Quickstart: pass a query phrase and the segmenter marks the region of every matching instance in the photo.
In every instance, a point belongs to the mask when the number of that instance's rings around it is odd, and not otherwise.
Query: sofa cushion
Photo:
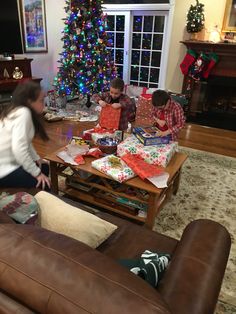
[[[108,238],[117,228],[117,226],[80,209],[71,205],[67,203],[55,196],[43,191],[41,191],[34,196],[40,206],[39,217],[39,222],[40,226],[46,229],[69,236],[86,244],[93,248],[95,248]]]

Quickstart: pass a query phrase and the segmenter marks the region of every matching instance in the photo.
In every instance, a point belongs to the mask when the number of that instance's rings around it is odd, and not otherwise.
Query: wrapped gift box
[[[139,140],[143,145],[147,146],[152,145],[169,144],[170,140],[171,142],[171,137],[170,135],[161,137],[156,135],[158,133],[159,129],[153,126],[148,126],[150,127],[137,127],[133,128],[133,133]]]
[[[137,125],[153,125],[155,121],[152,114],[153,109],[152,102],[152,95],[148,94],[143,94],[139,96],[137,103],[136,120],[135,118],[136,124]]]
[[[102,107],[100,114],[99,123],[102,128],[111,129],[115,129],[115,130],[119,129],[120,118],[121,114],[121,109],[116,109],[109,105]]]
[[[131,135],[131,136],[127,138],[117,146],[117,155],[121,157],[122,156],[128,153],[134,154],[138,154],[141,157],[148,163],[165,167],[167,166],[173,155],[174,155],[178,148],[178,143],[174,142],[157,146],[153,145],[154,146],[145,146],[133,135]]]
[[[96,169],[101,172],[104,173],[112,178],[117,181],[121,183],[129,179],[134,177],[135,175],[131,168],[128,167],[124,161],[117,157],[113,155],[109,155],[99,159],[92,161],[91,165]],[[114,164],[110,161],[113,159],[117,160],[120,162],[118,164]]]
[[[116,139],[122,140],[122,131],[118,130],[109,130],[102,128],[94,128],[92,129],[91,129],[83,131],[83,139],[88,140],[93,140],[95,144],[96,143],[98,139],[103,138],[109,137],[114,138],[118,138]]]

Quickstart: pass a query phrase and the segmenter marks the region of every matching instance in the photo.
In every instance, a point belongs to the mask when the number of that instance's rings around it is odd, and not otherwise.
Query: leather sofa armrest
[[[213,313],[216,305],[222,282],[230,250],[231,240],[229,233],[223,226],[216,222],[205,219],[201,219],[190,223],[185,229],[167,270],[158,290],[174,314],[208,314]]]

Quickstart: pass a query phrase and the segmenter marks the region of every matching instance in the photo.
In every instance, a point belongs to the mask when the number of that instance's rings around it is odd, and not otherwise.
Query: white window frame
[[[110,14],[112,11],[121,13],[125,11],[140,11],[141,16],[146,11],[158,11],[160,14],[162,10],[165,15],[166,13],[164,34],[163,38],[162,55],[160,68],[161,68],[159,80],[159,88],[165,89],[165,84],[167,75],[168,55],[169,57],[170,40],[173,21],[174,9],[175,4],[175,0],[170,0],[170,4],[120,4],[122,5],[116,4],[103,4],[103,10],[105,14],[108,10]],[[125,72],[126,73],[126,77],[123,73],[124,80],[128,81],[129,77],[129,73]],[[130,37],[128,41],[129,44],[127,52],[131,52],[130,45]],[[131,23],[131,19],[129,19],[129,23]],[[129,71],[129,66],[128,69],[123,69]],[[126,57],[126,51],[124,57]]]

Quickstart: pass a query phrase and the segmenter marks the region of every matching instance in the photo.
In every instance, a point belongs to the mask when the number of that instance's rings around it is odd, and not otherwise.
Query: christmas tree
[[[199,3],[199,2],[200,1],[196,0],[196,5],[191,5],[189,10],[187,14],[187,22],[186,26],[188,34],[189,33],[195,33],[199,32],[203,29],[204,25],[204,19],[205,21],[204,14],[204,4]]]
[[[64,23],[65,25],[62,39],[64,43],[63,47],[64,51],[61,53],[59,69],[54,83],[57,93],[61,96],[66,96],[85,95],[89,96],[95,93],[108,90],[109,86],[110,80],[117,76],[115,67],[111,57],[110,50],[106,47],[110,45],[105,31],[107,26],[106,18],[102,11],[100,0],[67,0],[65,8],[67,15]]]

